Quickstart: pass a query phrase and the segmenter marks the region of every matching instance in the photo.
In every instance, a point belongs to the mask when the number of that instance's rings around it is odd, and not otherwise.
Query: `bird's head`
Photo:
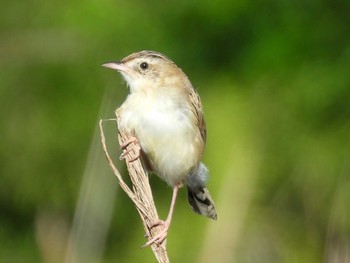
[[[154,51],[141,51],[132,54],[117,62],[109,62],[102,65],[102,66],[114,69],[120,72],[130,88],[131,92],[133,92],[144,89],[150,89],[180,87],[191,85],[187,77],[180,68],[177,67],[176,64],[164,55]]]

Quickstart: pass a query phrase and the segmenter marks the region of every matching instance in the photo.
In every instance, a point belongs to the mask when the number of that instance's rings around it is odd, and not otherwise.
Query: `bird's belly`
[[[172,186],[181,181],[199,162],[197,140],[197,129],[192,125],[190,120],[183,111],[174,111],[170,113],[158,112],[150,112],[141,117],[141,123],[143,123],[139,130],[135,130],[136,136],[139,138],[142,148],[146,154],[154,172]]]
[[[200,160],[203,149],[203,145],[198,128],[192,121],[190,109],[173,107],[167,108],[166,107],[158,108],[153,107],[145,111],[136,111],[130,112],[125,123],[126,127],[132,128],[140,143],[142,149],[145,153],[153,171],[170,185],[173,186],[183,180],[188,173],[197,166]]]

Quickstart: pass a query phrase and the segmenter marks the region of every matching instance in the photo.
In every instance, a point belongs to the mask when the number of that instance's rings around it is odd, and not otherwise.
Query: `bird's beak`
[[[121,62],[109,62],[104,64],[101,66],[113,69],[118,71],[127,73],[129,70],[130,69]]]

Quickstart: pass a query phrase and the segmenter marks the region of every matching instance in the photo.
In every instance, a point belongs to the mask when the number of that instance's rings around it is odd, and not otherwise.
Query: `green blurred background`
[[[306,262],[350,262],[350,2],[345,0],[269,1],[125,1],[3,1],[0,10],[0,100],[1,105],[0,146],[0,262],[156,262],[149,249],[139,249],[145,241],[140,219],[131,202],[119,188],[102,153],[97,128],[99,118],[114,118],[113,112],[127,96],[128,90],[118,74],[99,66],[104,62],[120,59],[133,52],[146,49],[162,52],[175,61],[186,73],[201,95],[208,127],[208,138],[204,161],[210,170],[211,176],[208,185],[217,206],[218,220],[214,222],[193,213],[187,204],[185,190],[181,191],[168,240],[168,252],[172,262]],[[153,175],[151,179],[158,210],[162,218],[166,216],[172,190]],[[120,153],[115,138],[115,123],[105,122],[110,153],[117,157]],[[118,163],[125,176],[124,164]]]

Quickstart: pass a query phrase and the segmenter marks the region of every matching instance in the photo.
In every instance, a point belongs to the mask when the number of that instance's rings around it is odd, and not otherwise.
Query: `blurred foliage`
[[[208,126],[208,143],[204,158],[213,175],[208,183],[218,208],[218,222],[213,222],[191,213],[183,190],[178,201],[168,243],[170,258],[177,262],[350,262],[350,162],[350,29],[350,1],[290,1],[169,1],[71,1],[49,2],[32,1],[3,2],[0,11],[0,121],[0,171],[1,175],[0,194],[0,262],[62,262],[69,237],[85,169],[88,165],[90,144],[98,142],[95,131],[99,118],[113,118],[113,109],[122,103],[128,92],[119,76],[101,68],[103,62],[119,59],[133,52],[145,49],[157,50],[172,58],[187,74],[201,94]],[[118,191],[107,237],[101,244],[100,258],[90,258],[92,262],[155,262],[149,249],[140,250],[143,232],[138,216],[125,194]],[[152,182],[161,217],[166,215],[171,193],[170,188],[153,175]],[[110,178],[116,184],[111,172],[96,172],[97,178]],[[113,105],[108,112],[101,113],[100,106],[107,102]],[[107,98],[103,101],[103,93],[113,94]],[[107,166],[102,156],[100,165]]]

